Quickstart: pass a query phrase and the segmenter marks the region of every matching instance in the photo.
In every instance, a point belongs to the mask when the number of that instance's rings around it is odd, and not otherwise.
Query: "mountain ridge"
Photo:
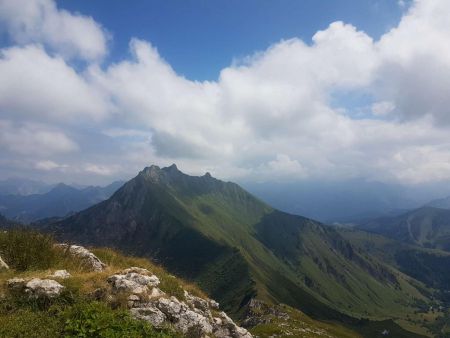
[[[220,181],[207,174],[200,176],[188,176],[173,165],[165,168],[154,166],[147,167],[125,184],[108,199],[65,219],[47,225],[47,230],[56,232],[59,237],[89,245],[112,246],[134,255],[148,257],[162,263],[171,271],[196,282],[237,316],[244,311],[245,304],[255,297],[274,303],[280,302],[288,304],[320,319],[354,321],[348,314],[377,318],[405,314],[413,311],[416,298],[426,301],[426,297],[400,273],[352,249],[351,245],[330,227],[304,217],[287,214],[273,209],[234,183]]]
[[[104,187],[90,186],[82,189],[78,189],[64,183],[59,183],[52,187],[49,191],[42,194],[18,195],[0,195],[0,212],[9,218],[21,222],[26,223],[49,217],[63,217],[70,213],[79,211],[108,198],[116,190],[124,183],[117,181]]]
[[[376,219],[358,226],[359,229],[380,234],[393,239],[427,248],[442,249],[440,250],[450,251],[450,210],[427,206],[423,207],[410,211],[399,216],[382,218]]]

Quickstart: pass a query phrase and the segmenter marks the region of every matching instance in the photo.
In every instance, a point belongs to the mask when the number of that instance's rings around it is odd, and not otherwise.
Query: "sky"
[[[222,179],[256,181],[302,181],[363,179],[409,185],[450,181],[450,35],[450,2],[446,0],[395,0],[215,1],[144,1],[0,0],[0,178],[25,177],[52,182],[64,181],[85,184],[101,184],[132,177],[144,167],[153,164],[164,166],[175,162],[181,170],[191,174],[209,173]]]

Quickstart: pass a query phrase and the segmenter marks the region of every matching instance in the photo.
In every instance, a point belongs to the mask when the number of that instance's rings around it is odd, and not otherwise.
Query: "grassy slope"
[[[384,276],[374,278],[355,261],[353,262],[343,255],[337,254],[330,242],[340,235],[336,233],[324,233],[323,227],[314,222],[302,218],[280,213],[276,213],[232,184],[224,185],[223,193],[217,192],[191,197],[186,197],[180,200],[198,222],[194,225],[205,234],[219,241],[224,241],[233,246],[239,247],[252,268],[255,281],[260,284],[260,295],[269,299],[276,296],[266,288],[270,281],[277,272],[282,274],[292,282],[300,286],[327,304],[352,315],[366,315],[378,318],[384,318],[412,312],[411,307],[404,301],[406,296],[423,298],[418,291],[397,275],[400,285],[387,284]],[[258,225],[261,221],[261,214],[273,218],[269,240],[279,242],[273,246],[260,240],[258,232]],[[302,243],[303,249],[276,255],[275,245],[285,248],[297,245],[289,242],[292,232]],[[291,222],[284,233],[286,238],[282,237],[281,225]],[[307,277],[315,285],[308,287],[304,282]],[[381,264],[368,261],[366,263],[379,268]],[[178,191],[173,195],[181,196]],[[267,247],[273,250],[268,252]]]
[[[424,207],[399,216],[376,219],[360,226],[361,229],[381,234],[386,236],[406,243],[415,244],[423,247],[439,249],[450,251],[450,210],[428,207]]]
[[[422,294],[400,274],[391,268],[388,273],[393,274],[398,282],[387,285],[385,276],[379,275],[375,278],[368,276],[367,270],[363,270],[358,262],[362,260],[373,269],[388,269],[376,261],[370,260],[367,256],[349,264],[349,259],[330,250],[331,244],[323,242],[325,237],[330,243],[340,236],[334,232],[323,234],[324,228],[316,223],[306,219],[276,212],[232,183],[225,183],[218,189],[199,194],[185,194],[176,186],[172,188],[172,195],[192,216],[196,220],[193,225],[209,237],[239,248],[251,267],[252,275],[259,298],[284,302],[301,309],[319,318],[325,319],[346,320],[342,316],[327,307],[332,307],[340,311],[357,317],[361,315],[382,320],[391,317],[406,317],[414,312],[416,299],[425,300]],[[297,238],[301,238],[304,244],[304,250],[297,252],[291,252],[284,257],[262,240],[257,229],[262,220],[276,214],[271,230],[275,231],[269,237],[278,241],[278,245],[284,248],[289,247],[289,238],[295,230]],[[283,235],[279,228],[284,222],[283,218],[287,218],[293,229],[284,233],[287,238],[279,237]],[[374,328],[371,323],[359,327],[365,334]],[[334,272],[343,271],[337,278],[328,269],[335,269]],[[313,286],[306,286],[305,279],[314,282]],[[392,323],[392,327],[399,332],[403,331]],[[211,279],[209,275],[205,273],[204,279]],[[305,221],[307,226],[301,227]]]
[[[410,320],[406,322],[399,320],[404,326],[415,331],[419,327],[426,327],[436,334],[443,334],[450,321],[450,310],[438,311],[434,310],[443,305],[444,309],[449,308],[450,302],[450,271],[448,268],[450,265],[450,255],[448,252],[434,249],[429,249],[418,246],[400,242],[377,234],[354,229],[341,229],[338,231],[356,247],[394,266],[407,275],[411,276],[427,285],[431,290],[432,296],[436,301],[432,303],[433,310],[423,304],[410,316]]]
[[[207,176],[191,177],[181,173],[167,174],[167,169],[159,170],[157,180],[152,179],[153,171],[143,172],[117,192],[111,199],[66,220],[59,224],[66,236],[82,243],[101,245],[114,245],[134,254],[157,258],[163,262],[170,270],[197,281],[210,293],[226,305],[228,310],[237,312],[247,300],[257,294],[259,298],[274,302],[284,302],[301,309],[316,317],[340,320],[344,318],[338,311],[358,316],[363,315],[379,319],[395,316],[405,316],[415,310],[411,298],[423,298],[417,290],[394,271],[399,283],[390,283],[376,276],[379,265],[362,256],[353,261],[346,258],[344,252],[332,243],[332,237],[337,234],[327,233],[326,227],[300,217],[278,213],[246,192],[235,184],[222,182]],[[303,241],[305,248],[299,251],[292,250],[293,255],[285,257],[274,249],[277,245],[285,246],[292,233],[294,228],[293,237]],[[261,241],[258,225],[269,215],[276,216],[269,229],[274,231],[272,238],[277,242],[268,244]],[[217,278],[218,274],[227,278]]]
[[[404,273],[424,283],[428,286],[437,289],[450,290],[450,272],[448,268],[450,265],[450,253],[436,249],[429,249],[418,246],[400,242],[380,235],[354,229],[342,229],[338,231],[354,245],[364,251],[396,267]]]
[[[0,235],[0,255],[7,257],[11,266],[19,266],[20,270],[0,271],[0,337],[59,337],[76,335],[90,337],[136,337],[161,338],[178,337],[175,333],[169,330],[157,330],[145,323],[131,319],[126,312],[125,302],[112,304],[105,301],[93,301],[90,295],[94,290],[107,287],[107,277],[119,270],[133,266],[146,268],[158,276],[161,281],[160,288],[168,294],[183,300],[184,290],[201,297],[207,297],[198,287],[170,274],[164,269],[146,259],[127,256],[108,248],[91,249],[108,266],[104,272],[88,272],[78,260],[53,247],[52,238],[34,232],[20,231],[13,237],[4,234]],[[59,282],[65,286],[66,290],[60,299],[48,302],[34,302],[9,294],[5,281],[13,277],[26,278],[44,278],[56,269],[67,269],[73,277]],[[313,331],[337,337],[359,337],[359,335],[338,325],[325,323],[313,320],[299,311],[290,308],[289,313],[292,317],[291,327],[297,329],[307,327]],[[269,337],[274,330],[278,332],[284,330],[283,322],[273,322],[270,328],[257,328],[260,337]],[[24,247],[28,248],[26,252],[21,251]]]

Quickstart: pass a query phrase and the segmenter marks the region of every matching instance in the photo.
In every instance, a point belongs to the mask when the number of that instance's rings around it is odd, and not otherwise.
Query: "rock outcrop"
[[[90,270],[97,272],[103,271],[106,266],[102,261],[91,252],[82,246],[65,244],[57,244],[56,246],[64,250],[66,250],[72,255],[81,259]]]
[[[46,277],[52,278],[65,279],[72,277],[71,276],[71,274],[66,270],[56,270],[54,273]]]
[[[0,258],[0,270],[5,269],[9,269],[9,267],[4,261],[1,256]]]
[[[122,293],[129,294],[127,299],[131,314],[137,319],[146,320],[156,327],[163,327],[169,325],[179,332],[194,337],[239,338],[252,338],[251,334],[245,329],[238,326],[223,312],[218,312],[219,304],[213,300],[209,300],[194,296],[186,291],[184,293],[184,302],[173,296],[169,297],[157,287],[160,283],[159,279],[147,270],[133,267],[122,271],[109,277],[108,281],[111,285],[113,293]]]
[[[127,292],[135,295],[148,294],[151,288],[155,287],[160,284],[159,278],[154,275],[151,275],[149,271],[145,269],[133,267],[124,270],[118,274],[113,275],[108,278],[108,282],[112,285],[113,291],[117,293],[122,292]]]
[[[209,337],[222,338],[252,338],[251,334],[245,329],[235,324],[232,319],[228,317],[226,313],[219,310],[219,305],[216,301],[195,296],[185,290],[181,300],[176,297],[168,295],[157,287],[161,284],[159,278],[148,270],[136,267],[131,267],[108,277],[107,281],[110,286],[105,288],[97,289],[91,294],[94,299],[103,299],[113,303],[125,299],[132,316],[138,319],[147,321],[157,328],[171,327],[180,333],[193,338],[205,338]],[[7,281],[7,286],[11,291],[22,293],[33,299],[58,297],[64,289],[63,285],[52,279],[33,278],[29,280],[21,278],[12,278]],[[71,276],[66,270],[57,270],[50,277],[64,279]],[[87,250],[77,246],[66,246],[69,251],[71,247],[75,247],[76,254],[83,252],[83,258]],[[97,258],[96,263],[100,262]]]
[[[37,299],[38,298],[54,298],[60,295],[64,287],[60,284],[54,280],[49,279],[45,279],[33,278],[27,282],[25,279],[19,278],[14,278],[7,281],[8,288],[13,291],[18,291],[23,292],[31,298]]]

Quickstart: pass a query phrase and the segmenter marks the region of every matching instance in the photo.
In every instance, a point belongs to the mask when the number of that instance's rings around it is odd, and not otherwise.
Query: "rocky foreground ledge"
[[[169,327],[184,335],[195,338],[205,338],[209,337],[224,338],[252,338],[251,334],[245,329],[236,325],[226,313],[219,310],[219,305],[216,301],[195,296],[184,290],[183,299],[168,295],[157,287],[160,283],[159,278],[148,270],[138,267],[130,267],[107,277],[108,288],[95,290],[92,296],[97,299],[101,299],[111,303],[116,303],[124,299],[129,310],[133,317],[139,320],[147,321],[157,328],[165,328]],[[45,279],[35,278],[24,279],[20,278],[12,278],[7,281],[8,288],[12,291],[22,293],[31,298],[52,298],[59,297],[64,290],[64,286],[60,284],[61,280],[71,278],[70,274],[65,270],[56,270]],[[81,246],[58,245],[73,255],[79,257],[84,258],[91,267],[91,271],[102,272],[107,266],[92,253]]]
[[[251,338],[252,336],[247,330],[238,326],[223,312],[219,312],[219,304],[213,300],[200,298],[193,295],[184,290],[184,300],[182,301],[173,296],[169,297],[157,287],[160,283],[158,277],[150,273],[148,270],[136,267],[132,267],[109,277],[108,280],[112,287],[112,294],[129,294],[128,298],[128,305],[132,314],[135,318],[148,321],[154,326],[158,328],[163,328],[169,324],[177,331],[192,337],[208,337],[212,335],[217,338]]]

